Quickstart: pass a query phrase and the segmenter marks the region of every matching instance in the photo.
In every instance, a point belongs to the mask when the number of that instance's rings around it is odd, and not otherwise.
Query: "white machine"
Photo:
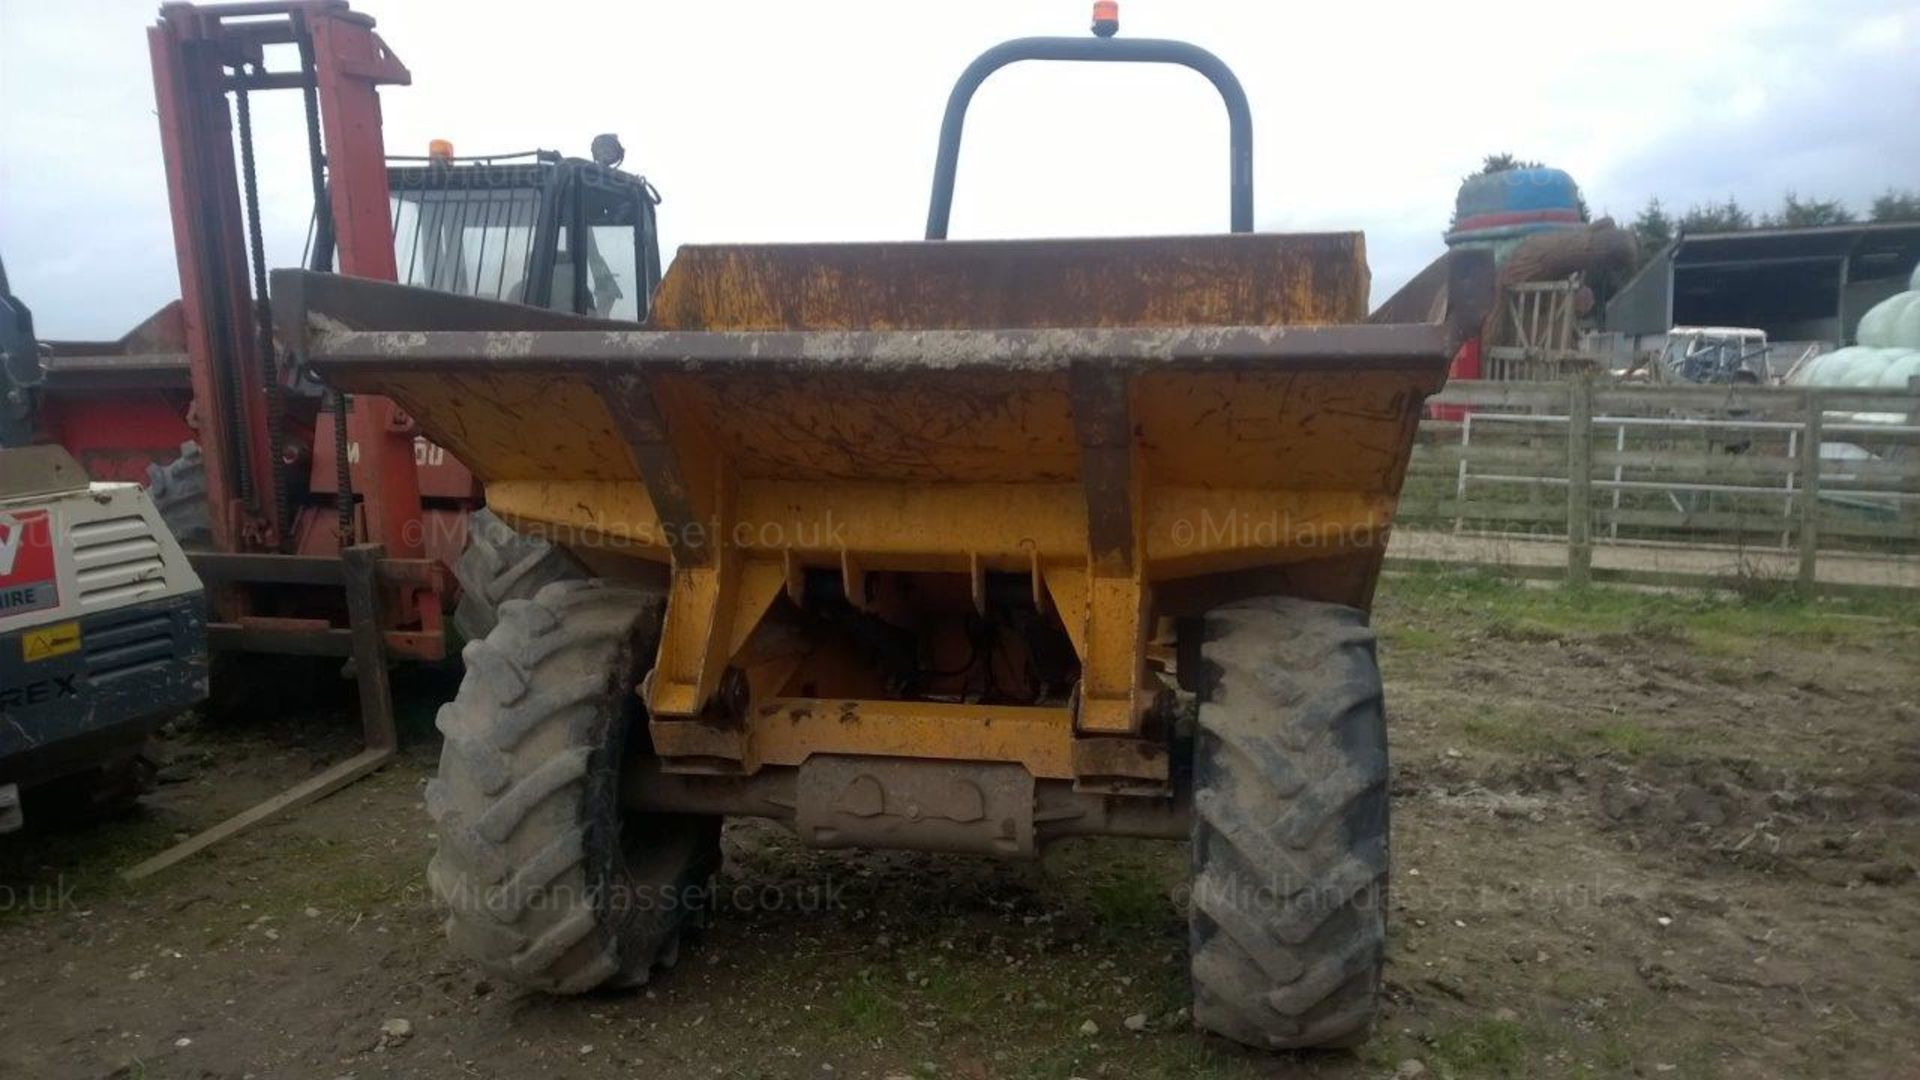
[[[140,749],[157,724],[205,698],[207,691],[206,603],[203,586],[143,489],[130,483],[92,483],[72,456],[55,445],[0,450],[0,832],[14,831],[24,822],[22,793],[55,782],[80,783],[96,798],[126,799],[139,790]]]

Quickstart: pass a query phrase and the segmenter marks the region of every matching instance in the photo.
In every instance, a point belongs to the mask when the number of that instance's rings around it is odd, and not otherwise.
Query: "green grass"
[[[1517,1021],[1490,1018],[1441,1029],[1430,1036],[1428,1064],[1443,1080],[1500,1077],[1528,1076],[1527,1064],[1534,1055],[1529,1049],[1530,1037]]]
[[[1625,990],[1605,977],[1578,971],[1554,973],[1549,994],[1570,1001],[1607,997],[1605,1010],[1578,1018],[1559,1005],[1545,1003],[1533,1010],[1488,1016],[1474,1008],[1444,1008],[1438,1016],[1408,1016],[1406,1027],[1390,1023],[1356,1053],[1368,1076],[1389,1074],[1399,1062],[1411,1058],[1421,1060],[1435,1080],[1511,1080],[1535,1076],[1606,1077],[1652,1075],[1656,1064],[1672,1065],[1671,1075],[1690,1078],[1718,1075],[1716,1064],[1728,1048],[1692,1029],[1663,1026],[1660,998],[1636,989]]]
[[[1178,933],[1184,923],[1170,896],[1185,880],[1185,868],[1167,857],[1164,846],[1123,839],[1088,839],[1061,844],[1047,854],[1053,887],[1060,889],[1062,903],[1091,913],[1098,936],[1109,943],[1136,943],[1156,933]]]
[[[1640,640],[1673,640],[1704,644],[1717,651],[1742,642],[1779,638],[1826,645],[1920,635],[1920,603],[1897,592],[1874,598],[1803,598],[1789,590],[1651,592],[1611,586],[1537,586],[1488,570],[1448,571],[1425,569],[1385,577],[1381,590],[1381,604],[1400,618],[1387,618],[1389,648],[1400,642],[1416,649],[1444,646],[1448,631],[1456,638],[1470,632],[1506,639],[1539,641],[1622,636]]]
[[[823,1019],[859,1042],[866,1043],[897,1038],[906,1025],[906,1010],[901,999],[901,986],[873,971],[863,971],[855,978],[845,983],[833,997]]]
[[[1109,879],[1092,884],[1089,888],[1089,898],[1102,928],[1110,932],[1126,933],[1136,930],[1158,928],[1168,921],[1172,913],[1165,887],[1157,874],[1134,868],[1121,868]]]
[[[1525,714],[1494,704],[1482,703],[1461,721],[1461,729],[1471,742],[1485,748],[1523,755],[1584,757],[1599,753],[1610,753],[1631,759],[1650,758],[1678,760],[1694,757],[1696,748],[1679,733],[1647,726],[1630,719],[1617,719],[1600,722],[1570,722],[1560,717],[1531,712]]]
[[[1169,1016],[1192,1005],[1184,956],[1185,918],[1170,895],[1187,874],[1183,854],[1170,845],[1090,837],[1061,843],[1035,869],[1033,886],[1046,892],[1046,922],[1030,925],[1006,922],[995,909],[933,913],[889,931],[894,941],[854,951],[802,947],[770,958],[761,978],[773,985],[818,986],[811,1010],[788,1012],[798,1044],[827,1059],[864,1057],[887,1071],[918,1074],[920,1061],[937,1062],[940,1076],[964,1075],[969,1061],[995,1076],[1052,1080],[1100,1075],[1149,1078],[1258,1077],[1268,1060],[1194,1031],[1189,1020]],[[1122,1021],[1137,1012],[1150,1018],[1147,1031],[1129,1032]],[[1098,1035],[1084,1035],[1079,1028],[1090,1018],[1100,1027]]]
[[[1670,745],[1670,737],[1630,721],[1619,721],[1594,726],[1579,733],[1584,736],[1592,739],[1608,750],[1629,757],[1637,757],[1667,750]]]
[[[256,908],[268,914],[287,917],[310,906],[332,913],[352,913],[369,911],[398,899],[407,886],[424,883],[424,857],[421,852],[403,851],[375,859],[358,845],[304,836],[277,839],[275,858],[291,870],[281,875],[276,888],[261,893]]]
[[[1489,704],[1482,704],[1462,721],[1461,728],[1474,742],[1494,748],[1523,753],[1552,751],[1559,748],[1553,737],[1555,729]]]
[[[1146,1078],[1257,1077],[1264,1059],[1193,1031],[1186,1023],[1167,1025],[1165,1015],[1189,1004],[1184,966],[1162,964],[1158,947],[1145,952],[1117,947],[1026,955],[1018,967],[924,943],[851,970],[830,957],[794,955],[792,985],[801,984],[800,972],[831,987],[812,1011],[787,1013],[825,1056],[874,1053],[893,1063],[889,1071],[920,1073],[919,1061],[935,1061],[948,1076],[960,1047],[964,1056],[983,1058],[996,1049],[1006,1053],[993,1067],[993,1075],[1058,1080],[1110,1070],[1117,1061],[1126,1063],[1117,1075]],[[1141,1034],[1124,1030],[1120,1018],[1136,1009],[1148,1012],[1153,1026]],[[1109,985],[1118,971],[1135,972],[1135,983],[1116,1000]],[[1091,1017],[1102,1029],[1096,1037],[1080,1034],[1079,1025]]]
[[[922,976],[923,981],[917,988],[918,1001],[950,1023],[963,1027],[972,1027],[971,1019],[977,1011],[996,1007],[1007,988],[1004,975],[984,965],[955,967],[940,965],[930,967]]]
[[[114,897],[134,894],[154,887],[152,880],[129,884],[119,877],[120,872],[165,846],[172,830],[162,821],[137,813],[123,819],[55,826],[44,834],[10,837],[11,846],[0,853],[0,897],[14,901],[0,906],[0,928],[51,914],[48,905],[84,909]]]
[[[1405,625],[1392,625],[1379,628],[1379,635],[1384,648],[1391,652],[1406,654],[1427,654],[1444,653],[1453,643],[1453,639],[1441,632],[1421,626]]]

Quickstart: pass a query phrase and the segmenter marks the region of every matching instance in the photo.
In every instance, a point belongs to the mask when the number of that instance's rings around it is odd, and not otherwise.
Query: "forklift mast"
[[[186,3],[166,3],[149,37],[195,398],[195,423],[206,464],[214,547],[225,552],[278,552],[291,534],[293,465],[311,450],[316,401],[289,393],[270,315],[250,105],[254,91],[297,88],[304,96],[315,209],[334,239],[341,274],[396,281],[378,86],[409,84],[409,72],[373,30],[373,19],[349,11],[343,0],[275,0],[204,7]],[[420,556],[420,499],[410,422],[384,397],[353,398],[348,424],[358,455],[365,537],[400,559]],[[269,63],[269,47],[285,45],[297,50],[298,65],[275,67]],[[342,532],[353,530],[348,495],[342,494]]]

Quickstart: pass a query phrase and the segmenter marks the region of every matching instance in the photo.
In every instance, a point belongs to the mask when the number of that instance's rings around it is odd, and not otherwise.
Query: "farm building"
[[[1674,326],[1744,327],[1764,330],[1780,356],[1782,343],[1800,343],[1828,349],[1852,343],[1861,317],[1877,303],[1906,288],[1908,276],[1920,256],[1920,222],[1684,234],[1657,253],[1607,304],[1605,328],[1630,350],[1658,347],[1660,337]]]

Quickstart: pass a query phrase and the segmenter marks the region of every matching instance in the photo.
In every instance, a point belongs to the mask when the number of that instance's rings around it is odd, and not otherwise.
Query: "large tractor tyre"
[[[183,549],[190,551],[211,549],[213,543],[205,461],[197,441],[189,441],[181,445],[179,456],[165,465],[148,464],[148,494],[169,530]]]
[[[636,688],[656,652],[663,595],[592,579],[551,584],[531,599],[506,602],[492,634],[465,647],[466,676],[456,696],[437,716],[444,740],[438,775],[427,787],[427,807],[437,827],[438,845],[427,872],[432,892],[451,911],[445,926],[452,946],[501,980],[554,993],[578,993],[608,985],[638,985],[677,956],[680,933],[719,864],[719,818],[624,813],[618,783],[633,738],[644,738],[645,716]]]
[[[1389,822],[1387,746],[1381,681],[1366,613],[1344,606],[1268,597],[1217,608],[1203,620],[1201,690],[1195,758],[1190,937],[1195,1020],[1201,1026],[1239,1042],[1268,1049],[1352,1047],[1368,1039],[1377,1015],[1384,955]]]
[[[588,575],[583,566],[564,550],[545,541],[520,534],[484,507],[468,517],[468,542],[454,569],[462,592],[454,614],[454,626],[467,641],[477,641],[487,636],[497,624],[501,605],[512,599],[530,599],[546,586],[558,581],[585,579]]]

